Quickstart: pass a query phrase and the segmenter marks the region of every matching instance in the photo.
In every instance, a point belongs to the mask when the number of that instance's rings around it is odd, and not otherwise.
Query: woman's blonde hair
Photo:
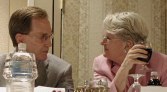
[[[104,29],[110,32],[114,33],[124,40],[126,41],[127,40],[131,40],[136,43],[141,42],[146,42],[148,34],[148,29],[141,16],[140,17],[137,13],[131,12],[124,12],[120,13],[116,13],[112,15],[111,14],[109,15],[105,18],[103,24],[104,22]]]

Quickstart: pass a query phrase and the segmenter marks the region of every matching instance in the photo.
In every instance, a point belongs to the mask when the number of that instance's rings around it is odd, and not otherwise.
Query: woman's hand
[[[147,58],[148,57],[147,54],[148,52],[142,48],[147,48],[145,46],[140,44],[137,44],[135,45],[130,49],[129,50],[122,64],[121,63],[121,67],[123,67],[130,70],[133,66],[135,64],[146,64],[146,62],[144,62],[136,58]]]

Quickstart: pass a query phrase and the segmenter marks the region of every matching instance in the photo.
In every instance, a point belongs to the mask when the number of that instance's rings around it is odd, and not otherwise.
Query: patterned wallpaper
[[[152,9],[151,7],[152,14],[151,19],[152,17],[152,23],[151,21],[152,25],[151,30],[150,35],[151,33],[150,38],[153,44],[155,50],[159,51],[163,53],[167,53],[166,50],[166,42],[165,44],[166,40],[166,32],[165,27],[166,29],[165,24],[165,16],[166,18],[165,14],[166,10],[165,12],[166,8],[165,10],[166,3],[164,2],[167,0],[154,0],[154,2],[152,2]]]
[[[75,83],[78,83],[78,76],[79,72],[78,74],[79,68],[79,16],[80,18],[79,13],[80,1],[78,0],[67,0],[65,3],[65,8],[64,15],[63,26],[62,45],[62,58],[67,61],[71,63],[73,67],[72,66],[73,70],[73,78]]]
[[[165,15],[165,4],[166,0],[66,0],[65,3],[65,10],[63,24],[63,42],[62,40],[63,45],[62,58],[64,59],[72,64],[73,72],[73,77],[75,84],[75,86],[80,85],[82,85],[84,80],[88,80],[92,78],[93,73],[92,70],[92,66],[93,58],[99,55],[103,50],[101,45],[100,47],[100,42],[102,38],[102,27],[101,29],[103,19],[108,13],[112,13],[126,11],[133,11],[138,13],[142,16],[143,16],[150,30],[150,34],[149,39],[151,40],[154,50],[166,53],[166,44]]]

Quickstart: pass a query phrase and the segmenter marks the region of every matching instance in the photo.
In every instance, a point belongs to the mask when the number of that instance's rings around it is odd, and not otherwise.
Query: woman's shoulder
[[[103,61],[108,59],[102,54],[100,55],[96,57],[95,56],[95,60],[98,60]]]
[[[162,59],[167,59],[167,55],[163,53],[157,52],[153,52],[152,55],[153,58]]]
[[[167,55],[164,54],[159,52],[153,52],[152,55],[150,62],[152,66],[158,67],[162,68],[162,66],[167,65]]]
[[[101,65],[99,66],[107,64],[108,59],[105,57],[104,58],[104,54],[103,56],[102,54],[94,58],[94,63],[92,63],[96,66]]]

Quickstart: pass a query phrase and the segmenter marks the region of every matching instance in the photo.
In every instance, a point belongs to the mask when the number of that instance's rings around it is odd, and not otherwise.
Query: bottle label
[[[30,61],[12,61],[12,73],[13,77],[22,77],[20,76],[24,77],[23,76],[31,77],[32,71],[32,66]]]

